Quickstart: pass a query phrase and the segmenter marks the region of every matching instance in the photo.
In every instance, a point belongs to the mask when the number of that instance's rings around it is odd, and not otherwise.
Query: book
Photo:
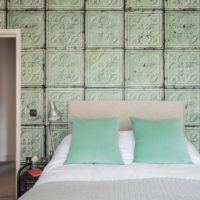
[[[28,173],[33,177],[34,177],[38,176],[42,174],[42,170],[38,168],[33,168],[35,169],[31,169],[26,172]]]

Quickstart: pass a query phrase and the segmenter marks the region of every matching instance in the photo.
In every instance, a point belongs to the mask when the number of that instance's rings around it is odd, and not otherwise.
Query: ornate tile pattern
[[[200,46],[200,25],[199,27],[200,21],[200,13],[196,11],[186,11],[188,12],[182,11],[178,11],[180,12],[174,11],[168,11],[170,12],[166,12],[166,24],[165,22],[166,28],[166,47],[169,48],[195,48],[195,47],[199,48]]]
[[[137,8],[146,9],[161,9],[163,4],[163,1],[161,0],[138,0],[140,1],[136,0],[127,0],[126,8],[129,9],[139,9]]]
[[[5,0],[0,0],[0,9],[4,9],[5,7]]]
[[[40,9],[44,8],[44,0],[9,0],[8,3],[8,9]]]
[[[200,128],[195,128],[189,127],[185,129],[185,132],[188,139],[194,144],[196,148],[200,151]]]
[[[127,12],[126,15],[126,47],[129,48],[141,48],[148,47],[161,48],[162,46],[162,13],[160,12]]]
[[[56,50],[52,51],[47,51],[47,84],[50,86],[67,86],[65,85],[72,86],[81,86],[83,85],[84,67],[83,59],[84,59],[83,51],[79,50],[69,51],[65,51]]]
[[[166,3],[166,9],[199,9],[200,7],[200,1],[198,0],[188,0],[190,1],[186,0],[167,0]]]
[[[156,101],[163,100],[163,90],[161,89],[126,89],[125,92],[125,100],[151,100]]]
[[[86,86],[93,87],[105,87],[122,86],[123,82],[123,52],[120,50],[98,50],[100,51],[92,50],[88,50],[86,53]]]
[[[39,158],[41,158],[44,154],[44,128],[42,127],[27,127],[23,126],[21,129],[21,161],[24,162],[25,162],[25,158],[28,157],[36,156]]]
[[[86,3],[86,7],[89,11],[90,9],[93,10],[108,10],[106,9],[111,10],[109,9],[113,10],[111,9],[116,10],[122,10],[123,8],[123,1],[121,0],[114,0],[116,1],[110,0],[88,0]]]
[[[126,86],[143,87],[147,86],[150,87],[161,87],[163,83],[163,66],[162,51],[158,51],[152,50],[151,51],[145,50],[137,51],[139,50],[129,50],[127,51],[126,52],[126,62],[125,66],[126,76]]]
[[[89,11],[87,12],[86,13],[86,46],[89,47],[122,47],[123,45],[123,35],[122,37],[123,31],[123,16],[122,12],[118,11],[108,12],[110,11],[104,12],[97,11],[95,12]]]
[[[165,57],[166,61],[165,65],[166,73],[166,85],[169,87],[174,87],[172,86],[179,87],[196,87],[200,86],[200,51],[173,51],[168,50]]]
[[[47,0],[47,7],[48,9],[57,10],[82,10],[84,6],[84,0]]]
[[[42,50],[39,50],[35,51],[22,51],[22,55],[21,62],[22,63],[21,68],[21,82],[22,86],[39,86],[43,85],[43,73],[44,55],[44,51]]]
[[[82,35],[83,29],[83,16],[81,12],[71,13],[73,12],[64,12],[60,11],[60,12],[49,11],[47,14],[47,46],[50,47],[60,47],[64,48],[75,47],[83,47],[83,33]]]
[[[43,89],[37,88],[23,88],[21,92],[21,123],[24,124],[43,124]],[[37,116],[34,117],[30,116],[30,110],[32,109],[36,109],[37,111]]]
[[[0,11],[0,29],[6,28],[5,27],[5,12],[4,11]]]
[[[51,89],[47,89],[46,94],[47,92],[46,105],[46,116],[48,116],[49,106],[50,105],[48,105],[50,101],[54,101],[58,110],[59,110],[62,116],[62,118],[54,123],[62,123],[66,124],[67,123],[68,115],[68,101],[73,100],[83,100],[84,94],[84,89],[82,88],[53,88]],[[46,119],[47,121],[48,124],[48,119]]]
[[[29,48],[43,48],[44,44],[44,13],[39,11],[23,11],[9,11],[8,14],[8,28],[17,29],[21,29],[22,43],[22,48],[26,49]]]
[[[199,125],[200,123],[200,90],[190,89],[192,90],[165,90],[165,94],[166,100],[168,100],[183,101],[185,104],[185,111],[186,111],[185,115],[186,121],[186,125]]]
[[[101,88],[97,89],[86,89],[86,100],[122,100],[123,98],[123,90],[121,89],[104,89]]]

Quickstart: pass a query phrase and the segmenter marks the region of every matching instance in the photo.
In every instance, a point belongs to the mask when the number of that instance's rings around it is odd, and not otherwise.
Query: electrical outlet
[[[33,117],[37,116],[37,110],[35,109],[30,109],[30,116]]]

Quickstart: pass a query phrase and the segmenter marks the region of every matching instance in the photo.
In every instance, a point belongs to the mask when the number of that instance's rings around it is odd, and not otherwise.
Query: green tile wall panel
[[[163,100],[163,90],[161,89],[126,89],[125,92],[125,100],[152,100],[156,101]]]
[[[166,27],[165,26],[166,31],[165,33],[166,35],[166,47],[169,48],[200,48],[200,12],[196,11],[178,11],[180,12],[174,11],[167,11],[166,14],[165,19],[166,17],[166,23],[165,21]]]
[[[120,11],[112,11],[114,12],[106,11],[102,12],[98,11],[90,11],[86,12],[86,46],[89,47],[110,47],[108,48],[115,47],[122,47],[123,45],[123,13]]]
[[[21,161],[24,162],[25,162],[25,158],[28,157],[36,156],[40,158],[44,156],[44,128],[42,127],[36,127],[32,126],[28,127],[22,126],[21,129]]]
[[[0,11],[0,29],[6,28],[5,27],[6,21],[5,18],[5,14],[7,14],[3,11]]]
[[[143,48],[148,47],[161,48],[162,46],[162,13],[160,12],[126,12],[126,47],[129,48]]]
[[[67,118],[68,112],[68,101],[75,100],[83,100],[84,96],[84,89],[82,88],[50,88],[46,90],[47,97],[46,98],[46,116],[48,116],[49,108],[49,103],[50,101],[54,101],[58,110],[59,110],[62,115],[62,118],[55,122],[54,123],[62,123],[66,124],[67,122],[68,116]],[[46,119],[46,120],[48,124],[48,119]]]
[[[40,11],[9,11],[8,14],[8,28],[15,29],[21,29],[22,43],[22,48],[26,49],[28,48],[32,49],[33,48],[43,48],[44,46],[44,13]]]
[[[185,129],[185,133],[188,139],[194,144],[196,148],[200,151],[200,128],[196,128],[188,127]]]
[[[43,74],[44,56],[44,51],[42,50],[33,50],[35,51],[30,50],[28,51],[22,51],[22,55],[21,62],[22,62],[21,69],[21,85],[24,86],[42,86],[43,84]]]
[[[192,90],[176,90],[172,89],[170,90],[166,90],[165,92],[166,100],[168,100],[183,101],[185,104],[185,111],[186,125],[200,125],[200,90],[190,89]]]
[[[19,10],[26,9],[43,9],[44,7],[44,0],[9,0],[8,3],[8,9],[21,9]]]
[[[24,124],[43,124],[43,114],[44,116],[43,109],[43,89],[39,88],[23,88],[21,92],[21,123]],[[36,109],[37,111],[37,116],[34,117],[30,116],[30,110],[32,109]]]
[[[126,86],[143,87],[147,86],[148,87],[162,87],[163,81],[163,64],[162,51],[150,50],[130,50],[126,51],[126,63],[125,67],[126,75]]]
[[[47,66],[46,64],[47,70],[47,85],[50,86],[67,86],[65,85],[72,86],[83,86],[84,82],[84,64],[83,59],[84,61],[84,56],[83,51],[79,50],[64,51],[58,50],[50,50],[52,51],[47,51]]]
[[[95,87],[107,87],[122,86],[123,82],[123,51],[121,50],[98,50],[100,51],[94,50],[88,50],[86,53],[86,86]]]
[[[84,7],[84,0],[47,0],[47,8],[53,10],[82,10]]]
[[[47,13],[47,46],[50,47],[60,47],[64,48],[79,47],[83,47],[83,33],[82,35],[83,29],[83,14],[80,12],[72,12],[54,11],[50,11],[48,12]]]
[[[165,4],[166,9],[199,9],[200,7],[200,1],[198,0],[166,0],[166,6]]]
[[[127,0],[126,8],[129,9],[161,9],[163,4],[163,0]]]
[[[5,0],[0,0],[0,9],[5,9]]]
[[[104,89],[100,88],[96,89],[97,88],[93,89],[86,89],[86,100],[122,100],[123,98],[123,90],[121,89]]]
[[[108,10],[106,9],[111,10],[109,9],[114,10],[122,10],[123,8],[123,1],[121,0],[113,0],[115,1],[111,0],[87,0],[86,4],[86,8],[89,10]]]
[[[166,85],[168,87],[177,87],[181,88],[186,87],[198,88],[200,85],[200,51],[187,51],[167,50],[166,53],[165,59]]]

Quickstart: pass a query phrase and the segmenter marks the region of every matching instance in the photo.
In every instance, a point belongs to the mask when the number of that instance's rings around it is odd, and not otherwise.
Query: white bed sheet
[[[56,151],[50,163],[46,167],[43,172],[36,185],[38,185],[49,182],[66,181],[92,181],[115,180],[131,179],[154,178],[180,178],[187,179],[200,180],[200,165],[192,164],[154,164],[138,163],[134,163],[126,165],[107,165],[79,164],[63,165],[64,162],[68,153],[70,144],[66,145],[66,137],[59,146]]]

